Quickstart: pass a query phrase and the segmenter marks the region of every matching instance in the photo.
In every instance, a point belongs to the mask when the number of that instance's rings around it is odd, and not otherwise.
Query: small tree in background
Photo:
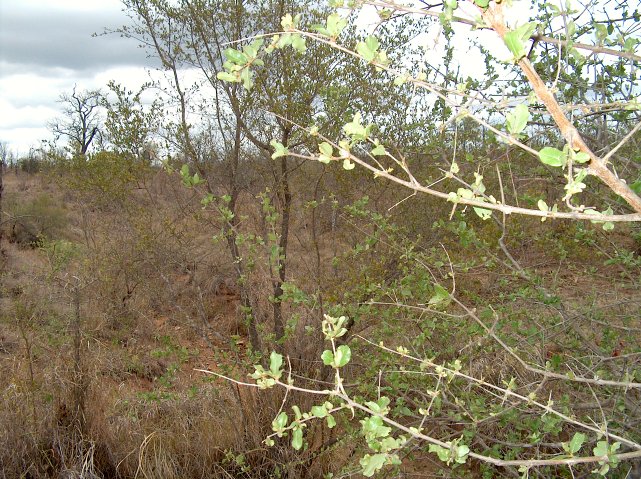
[[[75,85],[71,93],[64,93],[60,96],[59,103],[61,103],[64,116],[51,122],[49,126],[56,139],[64,138],[68,141],[71,152],[76,155],[85,156],[94,142],[100,142],[102,135],[102,120],[100,112],[102,93],[98,90],[90,90],[78,91]]]

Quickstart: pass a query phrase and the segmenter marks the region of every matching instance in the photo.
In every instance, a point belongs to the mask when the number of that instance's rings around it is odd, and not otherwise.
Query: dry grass
[[[0,478],[189,478],[270,477],[278,470],[283,477],[318,477],[329,468],[318,464],[315,456],[328,439],[321,429],[309,436],[313,445],[304,461],[294,455],[286,440],[274,448],[265,448],[261,441],[271,431],[271,422],[282,403],[282,392],[259,393],[218,381],[212,382],[193,368],[218,369],[244,377],[245,325],[239,320],[238,291],[230,277],[231,265],[223,245],[211,246],[213,226],[202,227],[198,199],[162,172],[151,179],[146,191],[136,190],[128,214],[109,209],[91,208],[82,198],[60,189],[40,175],[6,176],[5,189],[23,201],[45,194],[64,202],[69,215],[69,227],[57,237],[77,244],[81,253],[62,269],[54,270],[42,251],[8,244],[3,278],[0,383],[2,393],[0,407]],[[80,343],[74,344],[73,285],[81,284]],[[267,271],[258,270],[252,278],[254,290],[270,291]],[[259,308],[271,308],[265,294],[258,301]],[[229,337],[239,337],[238,347],[230,347]],[[79,374],[82,382],[80,404],[77,395]],[[311,406],[305,398],[297,398],[302,407]],[[80,358],[80,374],[75,365],[76,353]],[[244,200],[249,214],[251,200]]]

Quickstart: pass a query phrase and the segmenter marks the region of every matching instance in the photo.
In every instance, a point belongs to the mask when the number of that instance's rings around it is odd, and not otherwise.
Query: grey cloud
[[[100,11],[91,14],[73,11],[38,9],[20,9],[10,3],[1,8],[0,16],[0,61],[12,65],[10,69],[45,74],[61,68],[79,72],[88,72],[116,66],[127,66],[132,65],[154,67],[158,62],[147,57],[146,52],[138,46],[135,40],[124,38],[114,34],[91,37],[95,33],[100,33],[106,28],[118,28],[129,20],[124,14],[117,11]]]

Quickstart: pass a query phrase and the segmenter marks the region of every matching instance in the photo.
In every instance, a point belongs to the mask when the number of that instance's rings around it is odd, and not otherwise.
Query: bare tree
[[[66,137],[74,153],[85,155],[93,141],[101,138],[101,126],[102,122],[100,111],[102,95],[99,90],[84,90],[79,92],[75,85],[71,93],[63,93],[58,100],[63,106],[64,117],[52,121],[49,126],[56,138]]]

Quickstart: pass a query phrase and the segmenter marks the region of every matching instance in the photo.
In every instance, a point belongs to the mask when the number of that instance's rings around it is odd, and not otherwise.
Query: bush
[[[60,236],[67,223],[67,215],[64,209],[57,204],[49,195],[43,194],[33,200],[23,204],[14,200],[9,202],[8,207],[11,219],[11,231],[9,237],[10,242],[16,243],[25,246],[37,246],[42,238],[54,239]]]
[[[34,174],[39,172],[43,170],[45,163],[43,160],[34,156],[30,156],[18,160],[18,166],[22,171],[30,174]]]

